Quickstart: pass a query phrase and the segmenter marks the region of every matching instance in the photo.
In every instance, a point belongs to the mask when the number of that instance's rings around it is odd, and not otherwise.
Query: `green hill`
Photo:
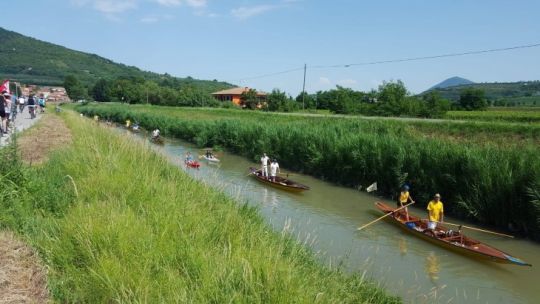
[[[454,86],[443,88],[437,88],[428,91],[436,91],[440,93],[442,97],[456,102],[459,99],[461,91],[467,88],[474,88],[483,90],[486,96],[489,100],[497,105],[520,106],[540,106],[540,80],[534,81],[526,81],[503,83],[479,83]]]
[[[31,38],[5,29],[0,27],[0,79],[10,79],[32,84],[45,85],[56,85],[61,84],[67,75],[74,75],[86,85],[91,85],[101,78],[108,79],[114,79],[120,77],[139,77],[176,87],[191,86],[210,92],[233,87],[231,84],[225,82],[201,80],[194,79],[190,77],[184,78],[173,77],[167,74],[159,74],[141,70],[136,67],[124,65],[96,55],[73,50],[57,45]]]

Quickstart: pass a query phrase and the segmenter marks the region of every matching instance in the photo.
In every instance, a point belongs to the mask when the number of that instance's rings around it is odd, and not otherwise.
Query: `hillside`
[[[453,101],[458,101],[461,91],[467,88],[475,88],[485,90],[486,97],[491,101],[503,102],[509,105],[540,105],[540,81],[525,81],[505,83],[478,83],[465,85],[451,86],[451,87],[431,89],[428,91],[438,91],[443,97]]]
[[[96,55],[73,50],[57,45],[42,41],[13,32],[0,27],[0,75],[0,79],[12,79],[27,83],[43,85],[56,85],[62,83],[65,75],[74,75],[87,85],[91,85],[101,78],[108,79],[113,79],[124,76],[129,77],[139,77],[179,87],[186,86],[193,86],[208,92],[216,91],[232,87],[229,83],[215,81],[198,80],[190,77],[184,78],[179,78],[141,70],[136,67],[124,65]]]
[[[432,90],[437,89],[441,89],[458,86],[461,85],[473,84],[475,83],[467,79],[459,77],[455,76],[457,77],[452,77],[438,83],[430,88],[428,89]]]

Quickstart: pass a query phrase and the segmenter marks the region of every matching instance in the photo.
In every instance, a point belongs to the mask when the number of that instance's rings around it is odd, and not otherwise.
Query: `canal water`
[[[186,171],[194,177],[227,193],[238,200],[257,207],[269,225],[277,231],[287,230],[301,242],[312,248],[322,262],[333,267],[340,267],[346,271],[360,273],[366,278],[377,282],[390,293],[400,296],[408,303],[540,303],[540,245],[526,240],[504,238],[464,229],[468,235],[531,263],[533,267],[497,264],[464,256],[437,246],[409,234],[390,222],[383,220],[358,233],[357,227],[373,220],[382,214],[374,208],[374,202],[382,199],[354,189],[337,186],[305,175],[291,174],[290,179],[310,186],[311,190],[300,194],[290,193],[261,184],[249,175],[249,167],[258,165],[242,157],[224,152],[218,155],[221,161],[219,165],[211,164],[201,160],[201,169],[187,169],[183,164],[184,155],[189,151],[194,155],[204,153],[190,144],[179,140],[167,139],[164,146],[151,146],[162,153],[181,169]],[[414,214],[426,216],[423,209],[412,207],[408,211]],[[446,217],[446,221],[460,223],[457,219]]]

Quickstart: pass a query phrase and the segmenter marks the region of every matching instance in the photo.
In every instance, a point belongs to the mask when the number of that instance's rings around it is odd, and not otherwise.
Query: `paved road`
[[[0,147],[2,147],[8,144],[12,134],[15,132],[20,132],[30,127],[40,119],[42,115],[38,114],[35,119],[30,119],[30,115],[28,112],[28,108],[26,107],[23,112],[24,113],[18,113],[15,121],[14,126],[12,124],[9,134],[0,137]]]

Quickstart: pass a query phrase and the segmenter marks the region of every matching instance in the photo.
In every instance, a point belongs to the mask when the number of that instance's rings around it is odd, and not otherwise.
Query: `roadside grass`
[[[19,197],[13,197],[20,207],[19,212],[0,211],[3,225],[17,230],[37,248],[49,269],[49,284],[52,297],[59,302],[140,302],[161,303],[182,302],[205,303],[338,303],[399,303],[399,299],[389,296],[380,288],[357,274],[349,275],[336,268],[320,265],[316,257],[310,250],[295,242],[285,231],[281,234],[273,232],[263,221],[256,209],[237,202],[223,194],[195,180],[138,142],[70,113],[64,113],[64,118],[73,135],[72,145],[52,153],[49,161],[24,173],[26,182],[23,186],[17,186]],[[4,223],[3,218],[13,219]]]

